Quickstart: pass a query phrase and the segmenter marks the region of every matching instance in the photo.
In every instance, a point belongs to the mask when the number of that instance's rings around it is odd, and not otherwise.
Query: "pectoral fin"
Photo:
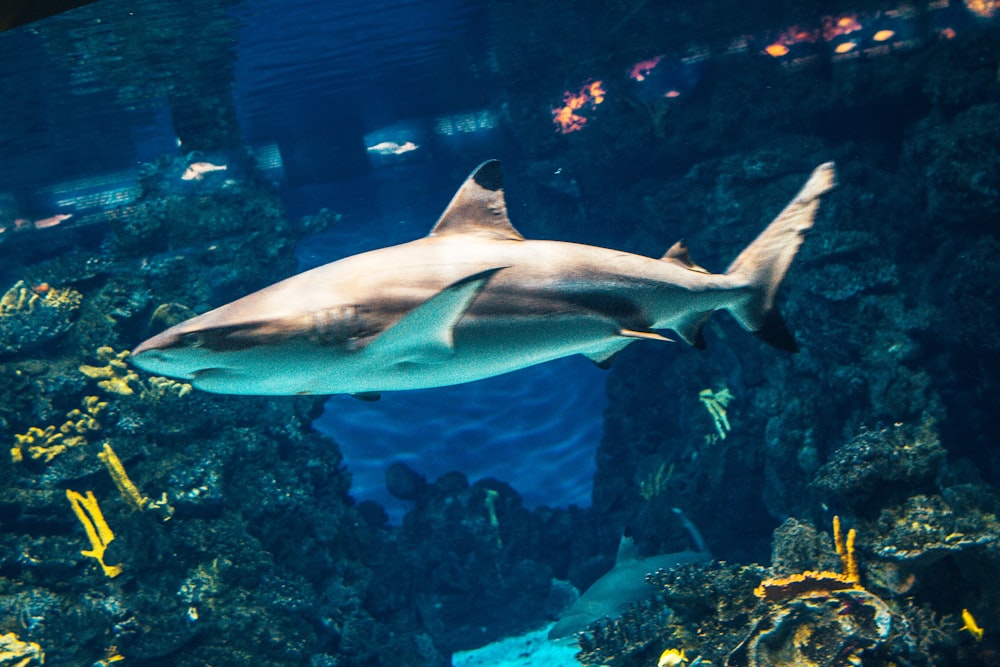
[[[386,363],[439,363],[452,355],[454,351],[453,330],[472,302],[493,274],[504,267],[499,267],[483,271],[463,279],[444,289],[405,315],[392,326],[376,337],[363,351],[366,356],[380,357]]]

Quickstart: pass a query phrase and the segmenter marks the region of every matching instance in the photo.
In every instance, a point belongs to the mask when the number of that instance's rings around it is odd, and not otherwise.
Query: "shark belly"
[[[453,352],[444,356],[417,356],[395,359],[366,354],[365,348],[352,352],[338,347],[327,347],[303,340],[294,340],[278,345],[261,345],[247,350],[213,353],[212,367],[193,372],[188,379],[195,388],[217,393],[265,395],[360,393],[431,388],[480,380],[575,354],[587,354],[602,349],[619,338],[610,322],[598,318],[548,317],[508,321],[502,324],[488,323],[458,325],[455,329]]]
[[[405,361],[385,369],[384,385],[396,389],[428,388],[469,382],[507,373],[575,354],[586,354],[602,349],[618,338],[611,324],[598,318],[560,317],[549,317],[532,320],[508,322],[491,326],[461,325],[456,328],[453,354],[439,362]]]

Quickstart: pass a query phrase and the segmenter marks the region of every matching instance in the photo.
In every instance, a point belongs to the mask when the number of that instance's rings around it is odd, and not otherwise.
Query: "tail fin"
[[[831,161],[817,167],[801,190],[774,220],[731,264],[726,273],[749,283],[752,292],[748,299],[728,309],[744,328],[753,332],[766,343],[788,351],[798,351],[797,345],[774,306],[777,290],[801,244],[805,233],[811,227],[822,196],[835,186],[835,165]]]

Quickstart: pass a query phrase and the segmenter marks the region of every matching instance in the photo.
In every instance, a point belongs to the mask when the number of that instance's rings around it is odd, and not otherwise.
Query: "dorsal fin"
[[[523,236],[513,227],[507,215],[502,186],[502,172],[499,160],[490,160],[477,167],[459,189],[431,231],[429,236],[441,236],[455,234],[472,234],[487,235],[502,239],[515,240],[524,240]]]
[[[661,259],[667,261],[677,264],[688,269],[708,274],[710,272],[695,263],[690,258],[686,241],[683,239],[678,241],[670,247]]]
[[[623,534],[620,540],[615,563],[616,566],[626,562],[637,560],[639,559],[637,549],[633,539],[630,535]]]

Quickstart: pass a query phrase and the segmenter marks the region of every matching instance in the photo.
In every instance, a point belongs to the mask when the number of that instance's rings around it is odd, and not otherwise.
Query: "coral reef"
[[[0,355],[27,351],[38,348],[68,331],[73,324],[83,296],[73,288],[53,288],[46,283],[30,286],[22,279],[12,286],[0,299]]]
[[[823,209],[779,296],[780,309],[803,351],[788,357],[764,348],[721,316],[706,326],[709,353],[634,345],[614,361],[591,509],[527,509],[509,484],[448,473],[430,481],[402,462],[388,471],[389,491],[413,504],[401,526],[390,526],[381,507],[351,499],[349,467],[335,443],[312,430],[320,399],[213,396],[130,368],[127,351],[138,339],[296,271],[295,244],[340,219],[328,211],[293,222],[239,137],[234,101],[207,71],[232,72],[231,33],[208,34],[213,21],[232,26],[233,17],[198,0],[200,9],[169,25],[153,18],[94,35],[75,17],[45,29],[48,50],[92,65],[72,69],[69,88],[113,84],[115,102],[133,107],[166,97],[184,150],[142,166],[136,201],[104,211],[82,239],[54,252],[5,253],[0,311],[0,430],[13,462],[0,467],[0,660],[11,664],[266,665],[445,667],[451,653],[555,619],[575,594],[608,569],[625,526],[645,553],[673,552],[686,539],[671,510],[680,506],[704,531],[719,562],[648,574],[656,595],[618,617],[601,620],[579,637],[582,664],[646,667],[655,664],[980,667],[998,664],[1000,556],[1000,425],[995,414],[998,373],[998,135],[1000,123],[995,24],[928,36],[917,48],[797,70],[759,53],[752,36],[777,28],[773,12],[747,12],[741,3],[587,3],[566,7],[521,1],[487,3],[483,10],[503,39],[489,41],[489,62],[474,65],[495,90],[515,181],[533,215],[534,235],[608,245],[657,256],[683,232],[700,264],[722,269],[819,161],[837,160],[842,188]],[[716,54],[680,97],[645,98],[631,92],[624,71],[694,37]],[[557,133],[549,111],[561,92],[586,83],[595,107],[580,132]],[[890,19],[883,2],[852,4],[861,20]],[[30,245],[0,231],[4,251]],[[851,529],[823,532],[836,512]],[[928,6],[917,4],[920,25],[934,25]],[[795,21],[817,8],[795,7]]]
[[[844,507],[855,513],[870,511],[896,503],[914,493],[934,488],[945,458],[945,453],[931,419],[926,419],[916,428],[901,424],[875,431],[865,431],[835,451],[816,473],[813,484],[825,501]]]
[[[10,450],[12,460],[16,463],[24,460],[25,445],[30,459],[43,461],[48,463],[71,447],[86,445],[88,441],[86,436],[92,432],[100,430],[102,425],[95,419],[107,408],[107,403],[94,396],[84,396],[82,403],[83,410],[75,408],[66,413],[66,420],[61,426],[49,425],[43,428],[32,426],[23,434],[15,434],[16,445]]]
[[[0,636],[0,664],[16,667],[32,667],[44,665],[44,653],[37,643],[21,641],[15,633],[11,632]]]

